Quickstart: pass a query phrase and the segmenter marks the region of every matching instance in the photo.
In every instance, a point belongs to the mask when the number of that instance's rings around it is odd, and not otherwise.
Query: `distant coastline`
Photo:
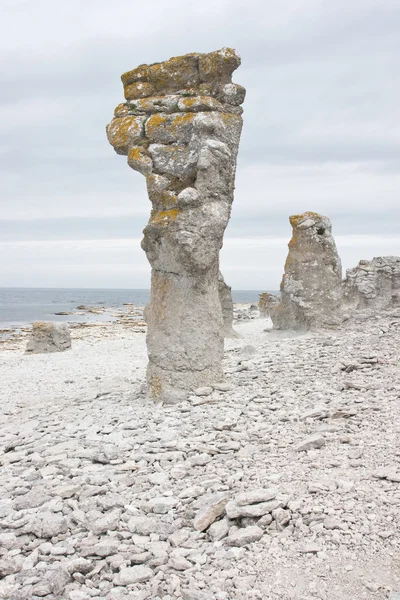
[[[0,288],[0,329],[5,329],[25,327],[35,321],[41,320],[87,322],[108,322],[114,319],[112,313],[121,308],[124,304],[132,304],[138,307],[144,307],[149,300],[150,290],[146,289],[115,289],[93,288]],[[233,303],[258,303],[259,290],[232,290]],[[77,306],[100,307],[104,310],[99,314],[79,311]],[[64,313],[74,314],[56,315],[56,313]]]

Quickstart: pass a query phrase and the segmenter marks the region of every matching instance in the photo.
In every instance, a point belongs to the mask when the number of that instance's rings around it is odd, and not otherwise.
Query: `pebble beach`
[[[270,319],[260,318],[254,307],[235,307],[235,328],[242,338],[226,340],[224,366],[227,380],[212,387],[194,390],[184,402],[170,406],[153,405],[144,394],[146,364],[145,325],[122,322],[72,327],[72,349],[61,353],[26,356],[24,338],[4,343],[0,352],[1,410],[0,447],[0,598],[14,600],[65,598],[71,600],[171,600],[178,597],[187,600],[273,599],[290,600],[395,599],[400,586],[399,530],[400,506],[400,426],[397,415],[400,396],[399,358],[400,313],[393,310],[374,316],[361,313],[345,322],[340,330],[298,334],[271,330]]]

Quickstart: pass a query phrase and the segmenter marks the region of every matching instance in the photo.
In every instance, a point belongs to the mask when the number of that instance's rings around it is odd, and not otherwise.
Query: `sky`
[[[236,48],[242,59],[242,66],[234,73],[234,81],[246,87],[243,130],[238,160],[235,199],[221,254],[221,269],[233,289],[275,290],[279,287],[291,232],[288,215],[312,210],[330,217],[344,270],[377,255],[400,255],[400,174],[399,53],[400,7],[399,0],[209,0],[146,0],[84,0],[0,0],[0,287],[58,287],[149,288],[150,269],[139,242],[150,211],[144,177],[127,166],[125,158],[114,153],[105,136],[105,125],[112,119],[114,107],[124,99],[120,74],[143,63],[157,62],[189,52],[209,52],[225,46]]]

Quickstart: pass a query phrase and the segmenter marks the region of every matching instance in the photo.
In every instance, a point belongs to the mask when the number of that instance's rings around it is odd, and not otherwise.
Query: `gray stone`
[[[210,502],[198,512],[194,519],[193,524],[194,528],[198,531],[204,531],[220,516],[224,513],[226,505],[228,501],[228,497],[218,495],[215,500]]]
[[[148,508],[156,514],[165,514],[174,508],[179,502],[179,498],[169,497],[160,497],[155,498],[148,503]]]
[[[228,518],[233,519],[245,517],[255,518],[264,516],[265,514],[270,513],[275,509],[282,506],[281,502],[277,500],[272,500],[272,501],[256,503],[256,504],[241,506],[237,505],[235,501],[228,502],[225,508]]]
[[[121,586],[125,586],[138,583],[145,582],[151,579],[154,574],[151,568],[145,566],[139,565],[135,566],[121,569],[121,571],[114,577],[113,581],[115,585]]]
[[[221,308],[219,281],[219,253],[222,246],[224,232],[229,220],[233,198],[236,161],[242,125],[240,102],[244,102],[245,90],[231,81],[232,73],[241,63],[235,50],[224,48],[209,54],[194,54],[177,57],[155,65],[144,65],[123,75],[124,92],[129,104],[117,106],[116,115],[107,128],[108,139],[118,154],[127,154],[129,166],[146,176],[147,187],[152,209],[150,220],[144,231],[142,246],[152,267],[151,296],[145,314],[148,327],[147,341],[149,360],[147,378],[149,395],[153,400],[168,403],[186,399],[188,391],[222,380],[223,337],[224,327],[223,310],[230,313],[230,301],[224,288]],[[179,101],[166,102],[165,97],[180,95]]]
[[[276,498],[278,492],[278,488],[257,488],[257,489],[246,491],[239,494],[235,496],[235,501],[237,505],[242,506],[263,502],[267,502]]]
[[[0,558],[0,578],[6,577],[6,576],[17,573],[21,570],[21,561],[13,558]]]
[[[237,546],[239,547],[244,546],[256,541],[260,540],[264,532],[260,527],[256,526],[251,526],[239,529],[233,533],[227,538],[226,543],[231,546]]]
[[[184,571],[188,569],[193,567],[192,563],[182,556],[177,555],[175,556],[171,556],[170,560],[169,561],[169,565],[174,569],[180,571]]]
[[[43,322],[33,322],[31,337],[28,340],[25,353],[27,354],[48,353],[65,351],[71,348],[71,339],[69,330],[67,325],[63,323]]]
[[[325,445],[326,441],[322,435],[318,434],[313,434],[308,437],[295,448],[297,452],[320,448]]]
[[[211,394],[213,390],[213,388],[209,386],[205,386],[194,389],[194,392],[196,396],[207,396]]]
[[[211,524],[208,530],[208,533],[213,541],[218,541],[222,539],[228,535],[229,531],[229,522],[225,519],[221,519]]]
[[[40,538],[50,538],[67,532],[68,528],[67,520],[60,514],[48,512],[43,512],[35,516],[31,522],[26,525],[25,530],[35,535]]]
[[[290,216],[290,220],[293,230],[293,234],[289,244],[289,251],[285,265],[285,270],[281,284],[281,303],[269,306],[270,315],[275,328],[282,329],[305,330],[324,328],[335,328],[339,326],[342,319],[341,306],[342,284],[342,270],[341,263],[331,231],[331,224],[329,219],[316,213],[307,212],[303,214]]]
[[[36,487],[28,492],[28,493],[18,497],[14,503],[14,508],[17,510],[22,510],[34,508],[38,507],[52,499],[51,497],[47,492],[43,491]]]
[[[97,520],[90,524],[91,531],[97,535],[104,533],[108,531],[113,531],[118,528],[121,513],[122,512],[118,509],[107,512],[102,518]]]

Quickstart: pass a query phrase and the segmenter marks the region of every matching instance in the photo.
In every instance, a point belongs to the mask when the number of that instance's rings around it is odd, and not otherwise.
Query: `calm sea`
[[[33,322],[42,320],[83,322],[88,321],[107,321],[112,320],[112,312],[126,303],[132,303],[139,307],[144,307],[149,299],[149,290],[117,289],[93,289],[19,288],[0,288],[0,328],[14,328],[24,326]],[[108,309],[102,315],[88,314],[57,316],[53,313],[75,311],[79,305],[100,306]],[[232,291],[233,301],[237,303],[257,303],[259,291]]]

